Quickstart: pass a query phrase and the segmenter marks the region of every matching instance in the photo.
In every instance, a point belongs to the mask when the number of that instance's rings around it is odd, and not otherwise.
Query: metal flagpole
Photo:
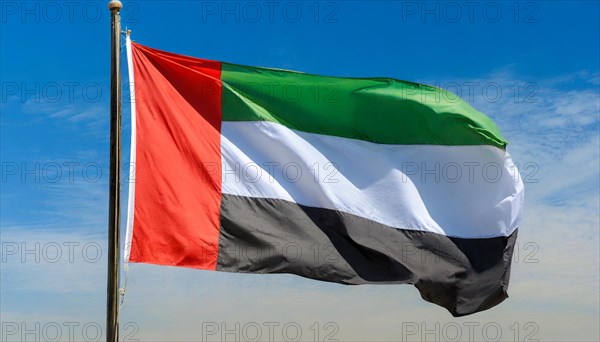
[[[121,170],[121,113],[122,109],[121,96],[120,44],[121,27],[120,22],[120,12],[122,5],[120,1],[113,0],[109,2],[108,7],[111,12],[111,78],[110,101],[110,162],[108,242],[107,311],[106,338],[107,342],[114,342],[118,341],[119,328],[118,323],[118,296],[120,268],[120,192]]]

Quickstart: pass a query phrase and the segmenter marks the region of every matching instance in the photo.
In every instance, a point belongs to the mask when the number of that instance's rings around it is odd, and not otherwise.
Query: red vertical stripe
[[[134,221],[130,261],[166,265],[173,265],[215,270],[218,252],[221,189],[221,163],[220,140],[221,110],[221,63],[168,53],[132,43],[137,113],[137,132]]]

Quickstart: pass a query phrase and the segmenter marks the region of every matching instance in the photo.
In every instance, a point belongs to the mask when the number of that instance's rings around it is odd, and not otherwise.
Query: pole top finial
[[[108,5],[109,10],[114,11],[120,11],[122,7],[122,3],[120,1],[116,0],[111,0]]]

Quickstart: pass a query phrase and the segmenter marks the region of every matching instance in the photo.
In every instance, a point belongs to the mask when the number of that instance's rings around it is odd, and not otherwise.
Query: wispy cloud
[[[585,71],[543,79],[537,79],[524,75],[517,75],[510,66],[491,72],[485,77],[473,80],[451,80],[439,83],[442,87],[446,86],[451,91],[456,90],[458,83],[461,96],[474,107],[492,117],[509,141],[508,149],[519,166],[519,170],[526,181],[526,195],[528,205],[542,201],[548,204],[580,206],[587,203],[592,208],[597,208],[597,198],[599,187],[598,175],[600,171],[600,141],[598,137],[600,125],[600,93],[597,86],[599,74]],[[475,85],[469,90],[468,84]]]
[[[15,96],[9,96],[2,104],[2,126],[7,127],[39,126],[43,125],[54,128],[58,127],[65,132],[72,132],[94,138],[103,140],[107,137],[109,118],[108,112],[109,110],[108,103],[104,101],[91,101],[80,98],[61,98],[58,100],[50,100],[38,94],[35,94],[29,98],[25,99]]]

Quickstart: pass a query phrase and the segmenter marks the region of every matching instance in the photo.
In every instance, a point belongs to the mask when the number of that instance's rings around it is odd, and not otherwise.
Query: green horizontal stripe
[[[387,78],[373,78],[363,79],[320,76],[281,70],[245,66],[223,63],[221,79],[223,83],[222,100],[222,121],[269,121],[279,123],[291,129],[314,133],[357,139],[384,144],[472,145],[490,145],[504,149],[507,143],[492,120],[474,109],[455,95],[445,90],[431,86]]]

